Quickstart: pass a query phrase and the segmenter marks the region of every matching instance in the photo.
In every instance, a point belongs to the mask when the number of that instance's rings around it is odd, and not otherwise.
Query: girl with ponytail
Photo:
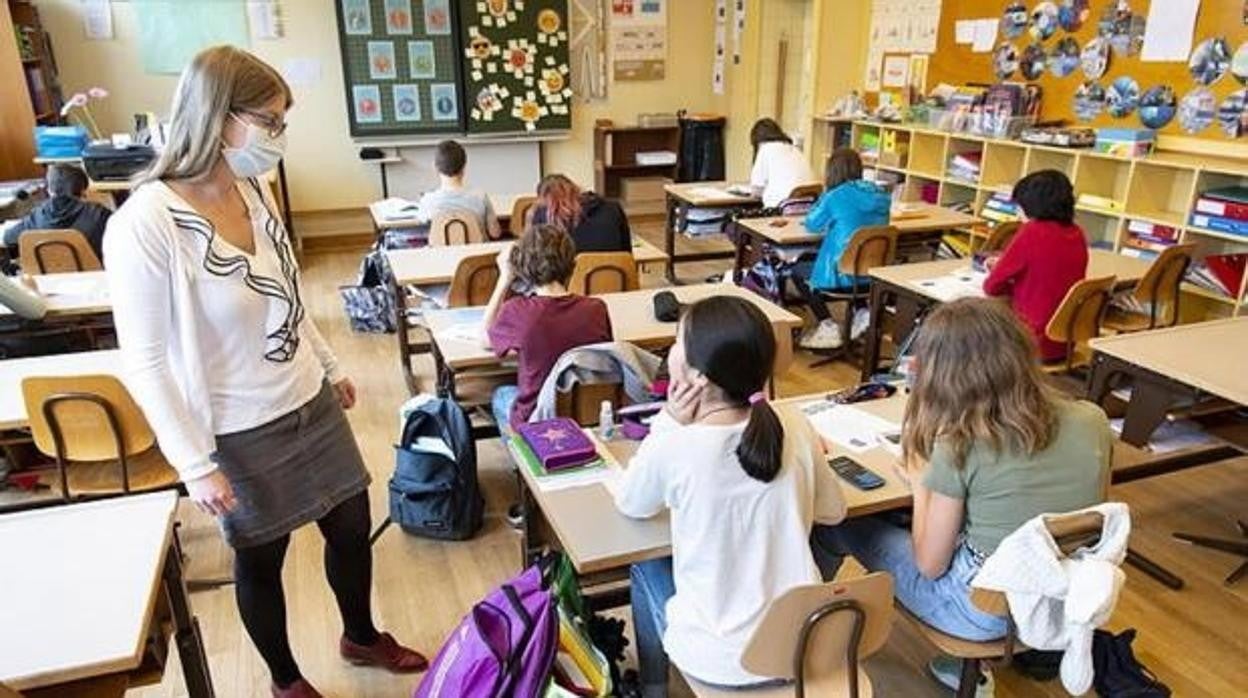
[[[672,381],[668,403],[622,476],[611,485],[617,508],[628,517],[648,518],[670,509],[673,557],[636,564],[631,569],[633,614],[644,695],[665,697],[669,657],[684,672],[708,684],[733,687],[770,683],[774,678],[751,674],[741,667],[740,655],[767,605],[790,588],[821,580],[808,543],[813,523],[836,524],[845,516],[845,504],[837,480],[825,463],[820,440],[802,415],[774,409],[765,398],[777,349],[772,328],[759,308],[741,298],[722,296],[702,300],[685,310],[668,361]]]

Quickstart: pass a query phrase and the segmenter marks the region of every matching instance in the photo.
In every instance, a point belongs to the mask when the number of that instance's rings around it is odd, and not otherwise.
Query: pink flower
[[[104,99],[109,97],[109,92],[104,88],[98,86],[90,88],[87,92],[88,96],[93,99]]]
[[[74,107],[85,107],[88,103],[88,96],[82,92],[73,94],[67,102],[67,106]]]

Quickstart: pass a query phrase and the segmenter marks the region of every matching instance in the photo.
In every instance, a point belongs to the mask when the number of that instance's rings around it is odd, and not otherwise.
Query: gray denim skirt
[[[370,480],[349,424],[331,386],[326,382],[316,397],[295,410],[256,428],[216,437],[217,451],[212,458],[233,487],[237,507],[219,520],[225,540],[234,548],[246,548],[271,542],[308,523],[318,520],[339,504],[367,489]]]

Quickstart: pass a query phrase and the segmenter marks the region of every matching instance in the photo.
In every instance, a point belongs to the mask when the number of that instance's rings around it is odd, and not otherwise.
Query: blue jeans
[[[845,521],[835,526],[816,525],[812,533],[812,552],[825,580],[832,580],[846,555],[851,555],[870,571],[886,571],[894,577],[895,597],[906,609],[929,625],[951,635],[971,641],[985,641],[1003,638],[1007,631],[1006,619],[981,612],[970,601],[970,582],[980,569],[967,545],[959,545],[945,573],[937,579],[928,579],[918,570],[909,531],[877,517],[863,517]]]
[[[500,432],[500,436],[505,436],[506,432],[510,432],[510,417],[511,409],[518,395],[518,387],[514,385],[504,385],[495,389],[491,401],[491,411]]]
[[[666,628],[666,604],[675,593],[672,558],[668,557],[634,564],[630,567],[631,605],[643,698],[666,698],[668,676],[670,661],[663,646],[662,638]],[[780,679],[743,686],[727,686],[708,684],[724,690],[751,690],[763,687],[783,685],[788,681]]]

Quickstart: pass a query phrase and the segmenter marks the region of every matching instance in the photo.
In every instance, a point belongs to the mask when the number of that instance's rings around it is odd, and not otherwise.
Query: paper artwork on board
[[[436,63],[434,45],[432,41],[410,41],[408,45],[409,71],[411,79],[436,79]]]
[[[363,124],[373,124],[382,122],[381,100],[379,87],[375,85],[356,85],[352,88],[355,122]]]
[[[372,35],[371,9],[368,0],[341,0],[345,32],[349,35]]]
[[[368,41],[367,47],[369,66],[369,78],[375,80],[389,80],[397,78],[397,69],[395,63],[395,54],[394,43],[387,41]]]
[[[440,121],[452,121],[458,119],[458,110],[456,90],[455,85],[450,83],[433,83],[429,87],[432,110],[432,119]]]
[[[385,0],[383,8],[385,15],[387,33],[391,35],[410,35],[414,32],[411,5],[411,0]]]
[[[419,86],[414,84],[397,84],[392,86],[392,93],[394,108],[394,116],[397,121],[420,121],[422,117],[419,93]]]
[[[449,0],[424,0],[423,5],[424,13],[425,33],[431,35],[449,35],[451,31],[451,20]]]

